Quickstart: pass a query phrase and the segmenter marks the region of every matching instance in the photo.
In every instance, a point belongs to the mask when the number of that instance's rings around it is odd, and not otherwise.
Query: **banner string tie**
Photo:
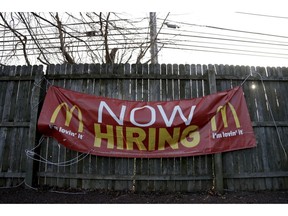
[[[47,93],[48,89],[52,84],[47,78],[43,75],[39,82],[34,82],[33,86],[34,84],[33,88],[35,87],[39,88]],[[35,110],[44,99],[45,98],[43,98],[39,100],[39,103],[35,104],[32,109]],[[45,82],[45,90],[42,86],[42,83]],[[31,101],[33,98],[32,96],[30,99],[30,104],[32,104]]]
[[[261,83],[265,94],[265,98],[267,103],[268,109],[272,119],[273,123],[275,127],[278,139],[285,156],[286,161],[287,159],[287,154],[282,141],[277,124],[274,117],[269,100],[267,96],[267,94],[263,78],[260,73],[256,72],[253,72],[247,76],[241,84],[242,87],[244,84],[248,79],[250,77],[254,74],[258,75],[260,78]]]
[[[39,147],[44,140],[45,138],[46,137],[42,135],[40,139],[38,145],[33,148],[29,150],[27,148],[25,151],[27,157],[33,160],[37,161],[41,163],[46,163],[44,164],[59,166],[59,167],[70,166],[74,164],[79,162],[85,158],[89,155],[91,151],[90,151],[87,153],[82,153],[74,158],[71,159],[66,161],[60,162],[53,162],[48,160],[37,153],[34,150]]]

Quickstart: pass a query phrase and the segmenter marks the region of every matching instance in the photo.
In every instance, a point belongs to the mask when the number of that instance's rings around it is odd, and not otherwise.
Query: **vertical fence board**
[[[25,115],[25,121],[30,121],[29,130],[27,134],[27,129],[23,130],[23,136],[21,144],[22,148],[21,149],[21,156],[20,163],[22,164],[21,173],[26,169],[26,173],[25,180],[26,184],[32,186],[37,185],[37,170],[38,164],[37,162],[27,158],[24,152],[25,149],[34,149],[38,142],[37,129],[37,120],[40,110],[39,106],[40,100],[41,87],[39,86],[42,78],[44,74],[43,73],[43,66],[33,66],[32,71],[28,71],[23,75],[30,75],[34,76],[34,82],[32,86],[32,81],[27,84],[20,90],[27,92],[26,85],[28,88],[28,95],[24,95],[23,97],[26,97],[27,115]],[[24,143],[23,141],[24,139],[28,143]],[[23,108],[19,105],[21,110]],[[24,148],[22,145],[24,144]]]
[[[136,190],[140,191],[147,187],[147,181],[145,181],[135,180],[136,176],[147,175],[147,171],[148,167],[146,166],[142,171],[143,165],[143,159],[139,158],[134,158],[133,161],[133,177],[134,181],[133,183],[135,187]],[[141,79],[134,79],[132,80],[131,81],[131,100],[143,101],[144,93],[145,91],[147,96],[148,93],[148,81],[147,84],[146,89],[142,90],[143,84],[143,80]],[[137,65],[133,64],[131,70],[131,74],[134,74],[143,75],[144,65],[141,64]]]
[[[66,157],[68,156],[70,151],[60,144],[58,144],[58,149],[57,147],[58,152],[57,159],[57,163],[62,163],[72,158]],[[68,179],[62,178],[57,178],[57,186],[60,187],[68,187],[70,186],[70,182]],[[66,74],[67,66],[69,65],[65,64],[62,64],[57,67],[56,66],[55,74]],[[70,166],[55,166],[56,169],[57,167],[57,173],[62,174],[60,173],[65,173],[70,171]],[[65,87],[65,80],[57,80],[56,86],[57,85],[61,87]],[[55,159],[54,157],[53,159]]]
[[[50,143],[51,151],[50,155],[51,159],[50,160],[57,164],[60,162],[61,156],[62,155],[64,156],[61,150],[63,147],[57,140],[51,139]],[[66,69],[60,67],[63,65],[57,64],[54,69],[54,75],[61,75],[66,73]],[[60,170],[64,168],[57,165],[49,165],[49,171],[53,173],[59,173]],[[54,177],[50,178],[49,179],[49,183],[47,184],[52,186],[54,185],[58,186],[59,180],[61,181],[58,177],[54,178]],[[65,84],[64,80],[56,80],[55,83],[57,86],[62,87],[67,87]],[[66,158],[64,158],[64,161],[68,159]]]
[[[25,180],[26,184],[36,185],[36,174],[35,165],[38,164],[34,161],[28,160],[25,153],[25,149],[29,149],[34,147],[37,141],[36,130],[37,132],[36,126],[37,118],[39,111],[39,106],[40,88],[35,85],[39,83],[43,75],[42,66],[33,66],[32,68],[28,67],[26,71],[21,71],[20,76],[28,76],[36,78],[35,79],[33,84],[33,80],[27,81],[20,81],[19,86],[17,104],[15,104],[16,108],[15,122],[30,122],[30,128],[17,128],[16,134],[17,134],[15,142],[16,149],[15,150],[15,156],[16,157],[12,158],[13,163],[11,165],[14,172],[24,173],[27,169]],[[27,179],[28,175],[31,175],[30,179]],[[32,169],[31,174],[29,171]]]
[[[161,80],[157,79],[153,80],[150,79],[149,82],[149,92],[150,92],[148,101],[159,101],[161,97]],[[155,176],[161,176],[162,174],[162,158],[158,158],[154,159],[149,159],[149,165],[150,175]],[[151,64],[149,68],[149,74],[154,75],[154,74],[158,75],[161,74],[161,69],[159,64]],[[152,182],[153,186],[153,190],[160,191],[165,187],[165,181],[159,180],[155,180],[157,181]]]
[[[187,99],[191,98],[191,91],[190,80],[186,80],[180,80],[180,99]],[[184,157],[180,158],[180,175],[183,176],[187,176],[188,174],[188,169],[187,171],[188,165],[188,157]],[[179,75],[184,75],[189,77],[190,75],[190,66],[188,65],[181,65],[183,64],[179,65]],[[188,181],[183,180],[181,183],[180,188],[181,191],[187,191],[188,187]]]
[[[187,175],[193,177],[195,177],[196,176],[195,171],[195,161],[197,157],[193,156],[187,158]],[[190,86],[191,98],[195,98],[199,97],[198,92],[198,86],[197,88],[198,82],[199,81],[191,79],[193,80],[190,80],[191,88]],[[190,180],[189,182],[188,180],[187,191],[189,191],[189,192],[197,190],[197,184],[195,180]],[[191,76],[197,75],[196,72],[196,65],[192,64],[193,65],[189,65],[190,73]]]
[[[83,163],[85,164],[83,168],[83,174],[88,176],[91,175],[96,175],[97,171],[96,162],[96,156],[91,154],[87,156],[84,159]],[[84,88],[83,86],[82,88],[85,93],[93,95],[95,92],[95,86],[96,80],[94,79],[87,79],[87,80],[83,82],[86,84]],[[95,188],[95,184],[97,181],[98,180],[90,179],[83,179],[82,182],[82,187],[85,189],[93,189]],[[84,67],[84,73],[92,75],[93,74],[97,71],[96,66],[95,64],[85,64]]]
[[[9,162],[8,158],[11,150],[10,145],[12,140],[14,136],[16,135],[12,133],[16,131],[12,129],[14,128],[3,128],[1,136],[3,136],[4,137],[0,139],[4,141],[0,143],[1,144],[0,148],[1,157],[0,164],[1,172],[8,172],[9,166]],[[16,99],[12,98],[13,93],[17,87],[18,82],[8,82],[6,87],[7,88],[2,90],[5,92],[4,101],[4,105],[2,115],[2,122],[10,122],[14,120],[10,118],[10,114],[12,111],[13,103]],[[10,76],[14,76],[15,74],[15,69],[14,71],[12,67],[4,67],[4,74]],[[3,179],[3,181],[0,181],[1,185],[8,186],[10,186],[12,180],[8,179]],[[15,97],[15,92],[14,95]]]
[[[31,86],[30,88],[31,82],[29,81],[19,81],[17,85],[17,91],[15,96],[16,100],[13,104],[14,110],[13,108],[14,115],[13,122],[30,122],[30,109],[33,107],[30,107],[30,92]],[[25,137],[19,137],[24,133],[20,133],[24,130],[27,132],[24,128],[14,128],[13,133],[14,139],[12,139],[10,144],[11,146],[11,150],[8,161],[10,161],[9,168],[10,172],[19,172],[20,165],[18,165],[25,154],[25,148],[33,145],[36,139],[32,140],[26,139],[27,140],[22,139]],[[32,66],[28,67],[21,67],[21,72],[17,70],[15,75],[22,76],[32,76]],[[33,166],[31,167],[27,167],[28,170],[32,168],[33,170]],[[34,120],[34,125],[36,122],[36,117]],[[32,182],[28,182],[28,183],[32,185]],[[28,180],[26,177],[26,184]],[[33,173],[31,179],[33,178]],[[17,183],[17,179],[16,181],[15,183]],[[38,97],[37,95],[34,96]]]
[[[161,79],[161,92],[160,97],[162,101],[167,101],[171,100],[171,95],[169,95],[168,90],[169,86],[168,83],[172,81],[168,81],[168,79]],[[172,159],[162,158],[161,161],[161,172],[163,176],[167,176],[169,167],[169,165],[168,161]],[[166,64],[162,64],[161,67],[161,74],[165,76],[167,73],[168,68]],[[161,190],[166,191],[168,190],[167,181],[162,181],[161,184]]]
[[[82,173],[84,176],[89,175],[91,168],[91,155],[85,155],[85,157],[81,159],[80,164],[81,162],[81,166],[78,167],[78,173]],[[80,92],[88,94],[91,94],[93,86],[92,84],[91,86],[91,80],[89,79],[82,79],[82,85],[79,85]],[[78,179],[82,182],[79,182],[80,187],[85,189],[89,189],[90,187],[90,181],[85,178],[83,179]],[[82,64],[81,71],[80,69],[79,73],[84,75],[89,74],[89,65],[87,64]]]
[[[3,139],[3,143],[1,142],[0,151],[2,157],[1,158],[1,163],[0,161],[1,168],[1,172],[12,172],[11,161],[11,156],[13,156],[15,147],[15,142],[13,142],[15,139],[16,132],[16,128],[7,128],[7,130],[3,129],[5,130],[1,131],[5,133],[0,135],[3,137],[0,137],[1,140]],[[4,91],[5,95],[2,119],[3,122],[14,122],[13,116],[15,112],[14,113],[13,103],[16,100],[15,95],[15,91],[17,91],[18,86],[19,82],[10,82],[6,85],[7,89],[1,89]],[[11,76],[15,76],[15,70],[11,67],[5,67],[4,71],[5,75]],[[12,185],[13,184],[12,179],[6,179],[8,180],[2,179],[4,180],[0,182],[1,184],[3,181],[3,185],[8,186]],[[13,96],[15,97],[13,99],[12,96]]]
[[[271,117],[269,112],[269,108],[267,105],[266,84],[263,88],[262,84],[259,88],[256,88],[255,91],[257,95],[256,102],[257,100],[258,119],[263,122],[267,121],[271,121]],[[261,151],[261,153],[258,157],[261,155],[262,162],[263,166],[263,171],[265,172],[269,172],[269,160],[267,156],[268,152],[267,145],[269,142],[266,141],[270,139],[267,133],[265,128],[260,128],[262,135],[264,139],[263,140],[259,146]],[[266,184],[271,185],[271,179],[267,178],[259,180],[257,185],[255,185],[256,189],[260,190],[263,188],[265,188]],[[260,77],[261,75],[260,80],[267,77],[266,73],[265,68],[260,67],[256,67],[255,73],[256,72]]]
[[[104,158],[100,156],[93,156],[91,157],[92,169],[92,175],[101,176],[103,175],[103,163]],[[97,96],[104,96],[102,92],[103,79],[94,79],[94,91],[93,93]],[[92,187],[96,189],[107,189],[107,185],[105,181],[100,178],[96,180],[92,180],[93,184],[93,186]],[[95,64],[97,65],[90,65],[91,74],[100,75],[102,72],[102,66],[99,64]]]
[[[135,190],[135,172],[136,174],[135,163],[136,163],[134,158],[127,158],[123,159],[125,162],[126,167],[123,167],[122,170],[123,170],[122,174],[125,175],[132,176],[131,181],[128,180],[127,183],[127,187],[124,189],[129,190]],[[132,81],[130,78],[123,83],[123,96],[122,94],[123,99],[131,100],[132,99],[130,94],[129,94],[131,91]],[[124,74],[130,74],[132,73],[132,69],[129,64],[125,64],[124,70]]]
[[[163,167],[165,167],[165,172],[168,177],[169,173],[170,175],[174,175],[174,164],[175,158],[164,158],[162,164]],[[168,101],[175,100],[174,91],[174,80],[170,79],[166,82],[167,94],[168,92],[167,99]],[[168,191],[175,191],[176,187],[176,181],[172,179],[172,180],[167,181],[166,186]],[[173,74],[173,65],[168,63],[166,73],[168,76]]]
[[[3,115],[4,109],[6,105],[6,101],[5,99],[8,82],[9,81],[1,81],[0,86],[0,122],[3,122]],[[7,132],[7,128],[4,127],[0,127],[0,172],[2,172],[3,157],[4,151],[4,147],[6,142]],[[6,70],[7,66],[5,67],[1,66],[0,69],[0,77],[6,75],[5,68]],[[6,185],[5,184],[5,179],[1,178],[0,179],[0,186]]]
[[[40,158],[51,159],[48,155],[48,151],[49,147],[50,138],[44,138],[40,144],[39,150]],[[39,172],[47,172],[48,165],[46,164],[48,163],[40,162],[39,165]],[[44,176],[39,176],[38,180],[38,184],[44,186],[42,185],[47,185],[47,178]],[[54,71],[55,65],[49,65],[48,67],[47,65],[46,74],[49,75],[54,73]],[[49,80],[50,83],[53,84],[54,84],[54,82],[53,80]],[[45,99],[45,95],[42,99],[41,97],[40,100],[44,100]],[[46,88],[45,90],[47,90]]]

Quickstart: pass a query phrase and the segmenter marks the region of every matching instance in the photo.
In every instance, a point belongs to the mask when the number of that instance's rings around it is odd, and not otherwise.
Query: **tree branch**
[[[61,27],[61,32],[65,33],[66,34],[79,41],[83,42],[88,49],[90,53],[91,52],[94,53],[93,51],[87,43],[87,42],[81,39],[80,38],[73,35],[66,31],[62,28]],[[55,27],[59,29],[57,25],[56,25],[50,21],[46,19],[34,12],[31,12],[34,16],[40,19],[41,19],[46,22]],[[63,26],[62,24],[61,26]]]
[[[27,55],[26,47],[27,41],[27,37],[11,27],[8,23],[3,15],[2,11],[1,13],[0,11],[0,16],[6,26],[5,27],[7,28],[18,38],[22,45],[23,54],[27,65],[31,65]],[[22,36],[23,38],[23,39],[21,38]]]
[[[58,32],[59,30],[60,45],[60,49],[66,62],[71,63],[69,64],[74,64],[75,62],[74,60],[66,50],[65,43],[62,30],[62,24],[59,18],[58,14],[57,12],[55,17],[57,22]]]
[[[22,13],[18,12],[19,15],[29,33],[30,36],[40,52],[40,54],[37,58],[40,62],[45,64],[50,64],[43,51],[38,42],[36,38],[34,38],[33,34],[31,29],[32,29],[30,25],[29,26],[29,22],[26,21],[25,16],[22,16]],[[40,59],[40,56],[42,55],[45,61],[45,63],[44,62],[44,61]]]

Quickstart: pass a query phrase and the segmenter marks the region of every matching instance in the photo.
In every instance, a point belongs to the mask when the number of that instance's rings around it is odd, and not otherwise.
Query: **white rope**
[[[38,145],[33,148],[30,150],[26,149],[25,152],[27,157],[35,161],[37,161],[41,163],[45,163],[51,165],[60,166],[58,167],[66,166],[70,166],[74,164],[79,162],[85,158],[89,155],[91,151],[90,151],[87,153],[82,153],[76,157],[71,159],[71,160],[60,162],[53,162],[48,160],[37,153],[34,150],[39,147],[45,138],[46,137],[42,136],[39,141]]]
[[[34,84],[33,88],[36,87],[42,89],[46,94],[50,85],[51,87],[52,83],[44,76],[42,76],[42,77],[38,83],[34,82],[33,86]],[[44,99],[39,99],[39,103],[34,105],[32,108],[32,110],[36,110],[34,109],[38,108],[39,104],[43,102],[42,101],[45,99],[43,98]],[[45,89],[41,86],[43,85],[41,85],[44,80],[46,82]],[[32,101],[33,97],[30,97],[30,104],[32,104]]]
[[[49,192],[61,194],[74,195],[82,195],[87,193],[85,191],[79,192],[69,192],[63,191],[49,190]]]
[[[276,130],[277,136],[279,140],[279,142],[283,151],[285,155],[285,159],[287,160],[287,154],[282,141],[277,124],[274,117],[269,100],[267,96],[267,94],[265,86],[263,79],[263,78],[260,73],[256,72],[253,72],[247,76],[241,84],[242,87],[245,82],[246,82],[248,78],[254,74],[258,75],[260,76],[260,80],[265,94],[265,98],[267,102],[267,107],[271,116],[272,120]]]
[[[31,186],[26,183],[26,181],[24,181],[25,185],[26,186],[31,189],[38,191],[38,189]]]
[[[20,187],[24,182],[25,184],[25,180],[24,180],[18,184],[14,186],[0,187],[0,189],[8,189]]]

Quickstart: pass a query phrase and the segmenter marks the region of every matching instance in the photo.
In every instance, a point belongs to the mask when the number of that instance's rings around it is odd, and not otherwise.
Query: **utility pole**
[[[157,64],[158,62],[158,56],[157,39],[157,34],[156,17],[156,12],[150,12],[150,20],[149,24],[150,28],[150,41],[151,45],[150,49],[151,57],[151,63],[153,64]]]

